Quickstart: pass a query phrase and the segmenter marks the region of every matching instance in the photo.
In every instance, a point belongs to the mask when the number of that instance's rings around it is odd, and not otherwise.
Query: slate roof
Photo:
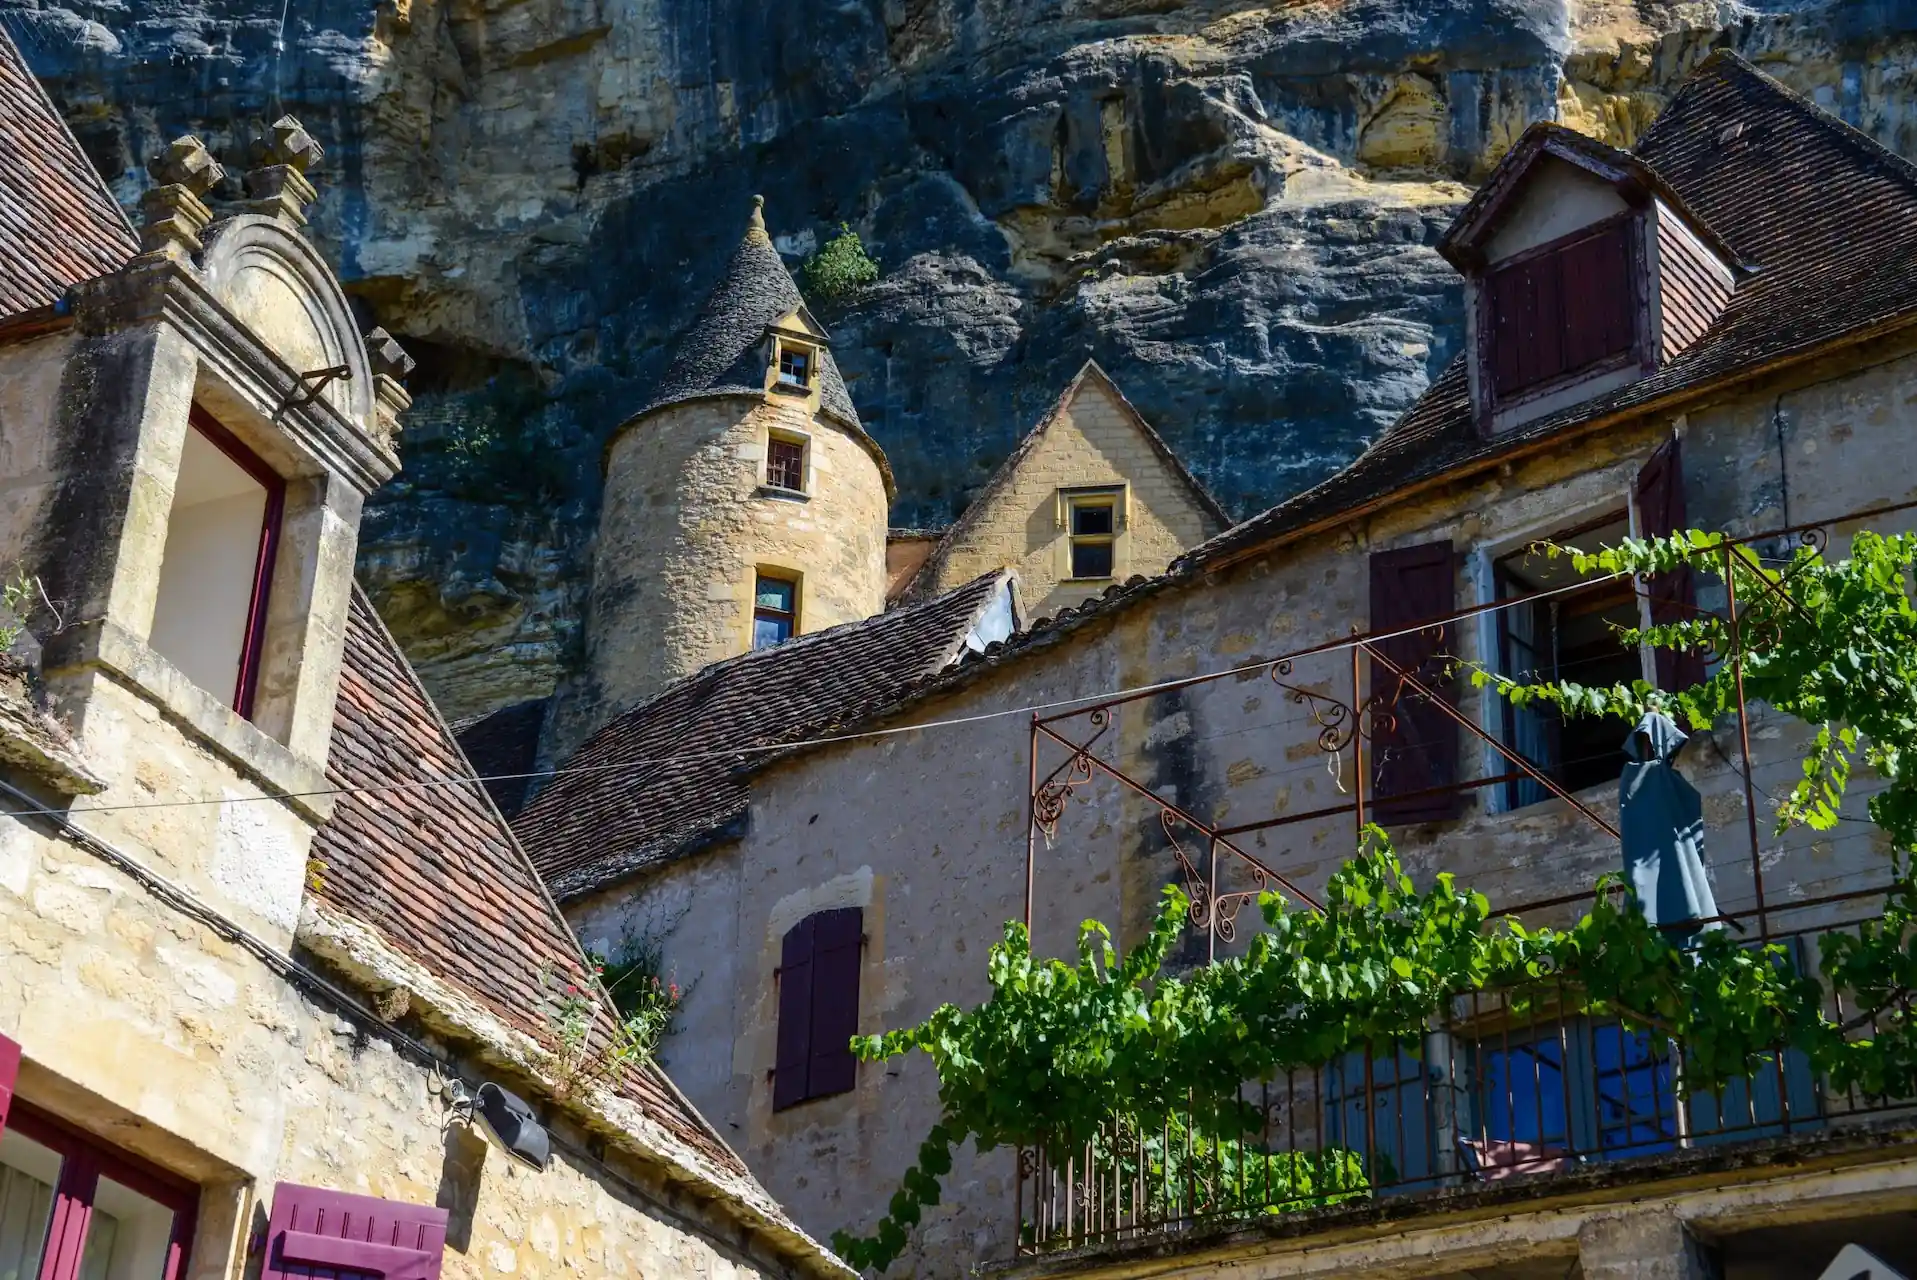
[[[748,227],[724,274],[675,345],[653,397],[632,421],[673,404],[718,395],[764,395],[767,366],[763,346],[768,326],[807,304],[767,233],[756,204]],[[829,347],[821,345],[817,371],[821,412],[848,430],[877,455],[890,493],[893,483],[882,452],[865,432]],[[806,308],[806,319],[823,335],[825,330]]]
[[[752,757],[737,748],[773,746],[819,736],[895,701],[917,679],[948,666],[961,651],[965,638],[1009,580],[1009,573],[990,573],[929,602],[911,605],[708,666],[674,685],[651,701],[614,719],[586,742],[513,822],[542,876],[561,902],[578,897],[702,847],[743,822],[749,798],[748,784],[736,771]]]
[[[528,700],[457,722],[452,726],[455,738],[500,811],[510,818],[524,805],[536,760],[538,744],[550,698]]]
[[[1723,49],[1705,60],[1640,140],[1633,153],[1682,199],[1690,215],[1709,224],[1747,271],[1728,305],[1699,341],[1646,379],[1487,440],[1475,430],[1463,357],[1455,359],[1395,424],[1342,472],[1191,549],[1155,578],[1136,577],[1068,609],[910,686],[892,705],[875,708],[861,723],[873,723],[1065,640],[1077,630],[1219,568],[1403,497],[1413,490],[1493,468],[1513,455],[1734,385],[1764,370],[1917,322],[1917,168]]]
[[[365,594],[356,588],[350,605],[344,659],[327,772],[330,784],[341,789],[332,816],[316,835],[312,881],[314,896],[380,933],[388,944],[489,1009],[510,1027],[539,1037],[548,1034],[541,977],[550,968],[582,968],[585,958],[522,849],[482,789],[469,781],[473,769]],[[653,1067],[627,1076],[622,1091],[662,1127],[720,1169],[746,1178],[743,1164]]]
[[[990,500],[1010,484],[1027,458],[1037,449],[1049,429],[1088,380],[1101,384],[1159,457],[1221,531],[1233,523],[1229,515],[1122,392],[1113,379],[1095,360],[1089,359],[970,502],[958,520],[950,526],[911,580],[898,589],[900,599],[915,599],[937,576],[958,541],[985,517]]]
[[[25,62],[11,36],[0,25],[0,315],[10,315],[55,303],[73,283],[117,270],[141,250],[136,233]]]

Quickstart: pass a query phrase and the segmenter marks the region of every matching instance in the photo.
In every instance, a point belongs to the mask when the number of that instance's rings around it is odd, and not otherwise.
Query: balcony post
[[[1592,1218],[1582,1225],[1578,1234],[1579,1264],[1584,1280],[1712,1280],[1716,1273],[1705,1250],[1674,1212],[1646,1210]]]

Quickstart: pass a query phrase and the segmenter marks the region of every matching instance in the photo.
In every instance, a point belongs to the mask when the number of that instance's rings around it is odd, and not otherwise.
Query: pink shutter
[[[384,1280],[439,1280],[449,1217],[445,1209],[281,1182],[275,1191],[261,1280],[344,1280],[350,1276],[380,1277]]]
[[[20,1044],[4,1035],[0,1035],[0,1135],[4,1135],[7,1120],[16,1086],[22,1054]]]
[[[821,1097],[852,1090],[856,1083],[856,1060],[848,1043],[857,1032],[860,970],[863,935],[862,912],[858,907],[826,911],[815,916],[812,1012],[808,1097]]]
[[[1392,727],[1375,732],[1369,744],[1371,797],[1367,817],[1383,825],[1437,820],[1456,816],[1462,798],[1458,793],[1412,794],[1455,784],[1458,772],[1458,725],[1422,695],[1411,692],[1381,662],[1371,663],[1370,694],[1396,700],[1380,709],[1391,717]],[[1387,631],[1446,616],[1455,611],[1455,575],[1450,540],[1374,553],[1370,559],[1371,631]],[[1378,641],[1379,653],[1435,691],[1449,696],[1449,683],[1440,676],[1448,636],[1446,628],[1434,627]]]
[[[811,1053],[811,1012],[813,999],[814,947],[816,916],[804,919],[790,929],[783,939],[781,964],[777,977],[778,1018],[773,1107],[777,1110],[795,1105],[812,1096],[808,1088]]]
[[[1687,522],[1680,447],[1675,437],[1652,456],[1638,474],[1635,489],[1641,535],[1646,537],[1667,535],[1686,528]],[[1696,615],[1694,576],[1689,566],[1669,572],[1653,575],[1647,587],[1651,623],[1664,626]],[[1695,651],[1676,652],[1662,648],[1654,650],[1657,687],[1671,692],[1701,684],[1706,675],[1703,656]]]

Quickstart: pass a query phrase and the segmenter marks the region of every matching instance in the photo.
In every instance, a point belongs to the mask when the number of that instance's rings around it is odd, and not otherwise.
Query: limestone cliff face
[[[889,453],[901,487],[895,525],[947,523],[1088,355],[1094,355],[1233,512],[1247,514],[1338,467],[1414,398],[1457,347],[1459,293],[1430,244],[1468,190],[1530,121],[1551,117],[1626,146],[1709,48],[1727,43],[1892,147],[1916,155],[1917,0],[1760,0],[1759,4],[1589,0],[875,0],[286,0],[0,0],[5,20],[124,199],[143,182],[136,159],[185,129],[229,145],[255,119],[292,109],[330,146],[317,225],[366,311],[421,357],[404,474],[368,509],[361,574],[450,712],[463,714],[544,692],[576,656],[603,439],[646,399],[666,350],[735,245],[750,192],[765,192],[773,235],[794,263],[843,221],[857,228],[885,271],[878,284],[824,315],[862,418]]]

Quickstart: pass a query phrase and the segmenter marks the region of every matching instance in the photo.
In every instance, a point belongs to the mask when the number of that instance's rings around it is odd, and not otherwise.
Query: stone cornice
[[[114,274],[76,284],[71,295],[76,324],[84,336],[107,336],[130,327],[164,321],[185,334],[210,368],[234,390],[271,414],[278,409],[277,426],[294,446],[367,495],[398,471],[400,462],[393,449],[321,396],[302,402],[300,374],[251,334],[209,291],[191,268],[163,256],[145,255]]]

